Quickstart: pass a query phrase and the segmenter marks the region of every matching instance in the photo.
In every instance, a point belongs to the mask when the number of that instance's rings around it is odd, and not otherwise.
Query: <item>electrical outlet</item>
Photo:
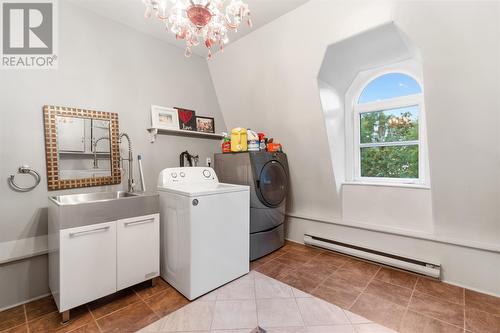
[[[206,160],[206,166],[209,167],[211,166],[212,161],[210,157],[207,157]]]

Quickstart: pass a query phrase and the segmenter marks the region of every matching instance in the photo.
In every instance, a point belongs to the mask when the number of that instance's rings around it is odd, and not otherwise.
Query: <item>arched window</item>
[[[423,95],[422,88],[415,78],[407,74],[399,72],[391,72],[369,77],[353,97],[354,128],[354,181],[370,181],[392,183],[425,183],[425,153],[423,141],[425,134],[423,130]]]
[[[362,104],[372,102],[390,99],[412,95],[421,94],[422,92],[421,87],[415,79],[406,74],[400,73],[388,73],[377,77],[367,84],[363,90],[358,100],[358,104]]]

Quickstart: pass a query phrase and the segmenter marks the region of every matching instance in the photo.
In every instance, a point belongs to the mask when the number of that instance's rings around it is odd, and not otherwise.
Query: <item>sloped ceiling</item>
[[[366,70],[393,63],[396,63],[411,58],[420,58],[419,51],[408,41],[406,36],[392,23],[388,23],[364,32],[333,44],[328,47],[319,73],[319,79],[336,88],[342,97],[359,71]]]

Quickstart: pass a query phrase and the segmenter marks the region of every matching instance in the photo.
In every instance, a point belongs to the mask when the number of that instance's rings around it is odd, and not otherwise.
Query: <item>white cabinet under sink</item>
[[[117,234],[115,221],[93,225],[61,230],[60,235],[60,309],[70,309],[116,291],[117,265],[117,253],[116,244]]]
[[[158,276],[159,268],[159,244],[160,240],[159,227],[159,214],[135,218],[123,219],[117,221],[117,288],[119,290],[152,278]]]
[[[49,223],[49,280],[50,288],[60,312],[67,316],[70,309],[136,284],[159,276],[159,213],[136,217],[58,230],[57,223]]]

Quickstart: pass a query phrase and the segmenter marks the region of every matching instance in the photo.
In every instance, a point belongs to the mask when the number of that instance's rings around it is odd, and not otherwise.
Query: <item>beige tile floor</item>
[[[236,280],[166,316],[139,331],[143,333],[176,332],[249,333],[258,326],[270,333],[381,333],[395,332],[389,329],[374,323],[364,318],[260,273],[252,271],[250,273]]]
[[[68,332],[81,333],[135,332],[153,324],[175,329],[191,325],[199,332],[218,332],[235,333],[250,332],[257,324],[267,326],[269,332],[293,333],[314,332],[346,332],[367,333],[387,332],[386,327],[405,333],[500,333],[500,298],[480,293],[448,284],[315,248],[288,242],[283,248],[251,263],[251,269],[255,271],[199,299],[197,304],[183,310],[190,302],[162,279],[158,278],[155,287],[142,283],[71,310],[71,322],[63,324],[52,297],[49,296],[0,312],[0,333]],[[330,309],[335,325],[323,321],[324,308]],[[341,308],[349,321],[345,324],[340,311],[331,310]],[[322,308],[323,312],[309,312],[316,308]],[[209,327],[208,322],[207,317],[213,318]],[[242,329],[225,329],[238,326]],[[299,325],[282,327],[278,325]]]
[[[481,293],[417,275],[331,252],[294,243],[288,241],[284,247],[251,263],[252,269],[336,305],[369,319],[379,324],[402,333],[500,333],[500,298]]]

